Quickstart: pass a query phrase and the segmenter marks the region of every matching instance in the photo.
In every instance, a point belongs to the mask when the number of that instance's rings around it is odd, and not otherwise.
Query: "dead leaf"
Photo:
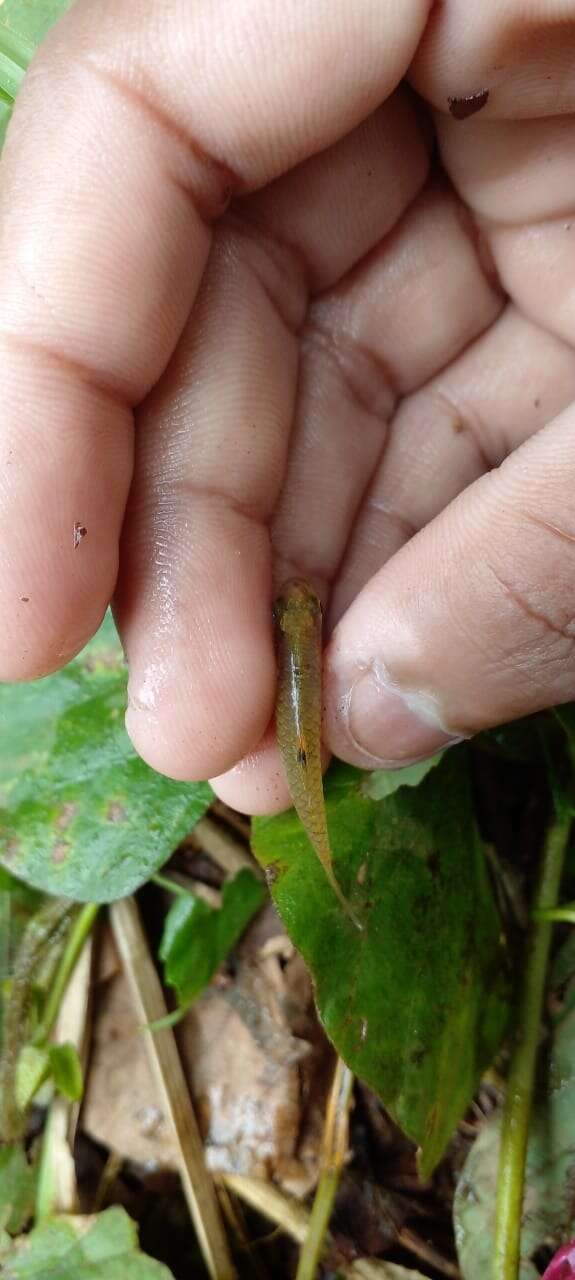
[[[236,975],[215,980],[177,1028],[178,1043],[206,1147],[206,1160],[210,1170],[273,1180],[292,1195],[303,1196],[315,1185],[326,1095],[333,1056],[314,1014],[311,985],[305,966],[286,938],[272,908],[273,921],[258,925],[258,947],[247,941],[238,951]],[[112,966],[109,947],[104,949],[106,979],[96,991],[92,1053],[82,1119],[83,1129],[98,1141],[149,1170],[175,1169],[177,1155],[167,1120],[159,1106],[140,1028],[136,1023],[124,976]]]

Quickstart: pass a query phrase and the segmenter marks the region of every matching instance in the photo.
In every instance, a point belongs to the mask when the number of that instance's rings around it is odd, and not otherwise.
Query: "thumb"
[[[495,470],[475,483],[387,563],[365,587],[336,627],[326,654],[326,741],[338,756],[360,766],[398,767],[423,757],[460,738],[575,697],[575,406],[570,407]]]

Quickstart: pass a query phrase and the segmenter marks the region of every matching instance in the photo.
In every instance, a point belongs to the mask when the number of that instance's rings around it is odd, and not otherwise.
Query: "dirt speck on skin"
[[[468,95],[448,97],[448,103],[449,111],[453,118],[459,120],[463,120],[480,111],[487,103],[489,96],[489,89],[484,88]]]
[[[86,536],[88,531],[86,527],[77,521],[74,523],[73,538],[75,551],[79,547],[82,541]]]
[[[112,802],[108,807],[106,811],[106,821],[113,823],[120,823],[126,820],[127,816],[127,811],[119,802]]]
[[[78,812],[78,807],[76,804],[69,802],[64,805],[55,820],[55,826],[57,830],[65,830],[70,824]]]
[[[68,841],[61,839],[56,842],[52,851],[52,860],[54,864],[58,865],[64,862],[68,855],[70,848]]]

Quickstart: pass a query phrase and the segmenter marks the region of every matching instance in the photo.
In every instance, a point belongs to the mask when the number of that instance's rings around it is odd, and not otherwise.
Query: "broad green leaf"
[[[34,1207],[36,1176],[35,1171],[29,1163],[21,1145],[0,1147],[0,1228],[12,1234],[17,1234],[24,1228],[33,1215]]]
[[[135,754],[124,727],[126,674],[121,649],[111,618],[107,616],[99,632],[82,653],[63,670],[34,684],[0,685],[0,862],[11,872],[47,892],[81,901],[108,902],[133,892],[165,861],[175,846],[205,812],[213,795],[207,783],[179,784],[155,773]]]
[[[0,146],[11,114],[13,103],[26,70],[37,47],[51,26],[70,5],[70,0],[2,0],[0,15]]]
[[[254,821],[253,847],[260,862],[271,870],[272,894],[288,931],[313,973],[319,1012],[326,1030],[342,1057],[377,1093],[404,1131],[421,1146],[421,1168],[425,1176],[434,1168],[500,1042],[507,1020],[506,985],[499,923],[474,822],[465,748],[449,752],[417,788],[403,787],[379,803],[364,794],[362,774],[346,766],[333,767],[326,782],[326,802],[335,868],[343,890],[364,925],[360,933],[341,909],[294,813]]]
[[[246,867],[223,886],[221,907],[215,908],[193,893],[176,898],[166,918],[159,954],[164,962],[166,982],[176,989],[179,1004],[188,1006],[207,985],[242,933],[255,912],[261,906],[266,890],[257,878]]]
[[[83,1076],[82,1069],[78,1054],[74,1045],[68,1042],[60,1044],[53,1044],[49,1046],[49,1063],[50,1073],[56,1089],[70,1101],[79,1101],[83,1093]]]
[[[539,1077],[539,1097],[531,1124],[527,1160],[521,1242],[521,1261],[519,1280],[538,1280],[540,1272],[531,1260],[541,1245],[557,1246],[574,1235],[575,1229],[575,1202],[573,1198],[573,1171],[575,1167],[575,1009],[557,1024],[552,1041],[543,1055]],[[464,1280],[483,1280],[491,1274],[490,1267],[498,1170],[500,1131],[500,1115],[496,1114],[485,1123],[469,1154],[456,1191],[454,1214],[457,1248]]]
[[[375,800],[382,800],[404,786],[415,787],[427,776],[428,772],[438,764],[442,758],[442,752],[426,760],[398,770],[379,770],[366,774],[362,787],[365,794]]]
[[[113,1207],[98,1215],[82,1218],[54,1218],[37,1227],[27,1236],[20,1238],[4,1257],[2,1272],[3,1280],[170,1280],[172,1274],[166,1266],[139,1251],[136,1226],[122,1208]]]

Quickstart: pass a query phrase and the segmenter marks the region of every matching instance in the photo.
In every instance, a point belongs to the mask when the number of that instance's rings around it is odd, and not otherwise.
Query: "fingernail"
[[[462,736],[449,732],[442,724],[437,706],[432,696],[420,691],[401,691],[379,669],[371,668],[358,678],[352,688],[347,707],[347,721],[349,734],[356,748],[374,764],[387,768],[401,767],[413,763],[462,740]]]

